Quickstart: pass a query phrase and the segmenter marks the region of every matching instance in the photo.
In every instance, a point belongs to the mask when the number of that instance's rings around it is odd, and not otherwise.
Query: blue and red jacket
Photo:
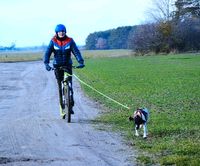
[[[56,66],[67,66],[72,64],[71,54],[72,52],[79,64],[84,64],[84,61],[80,52],[76,45],[76,44],[73,39],[67,36],[66,36],[63,38],[59,38],[55,35],[51,40],[47,49],[44,56],[44,63],[47,64],[49,63],[51,54],[54,53],[53,65]]]

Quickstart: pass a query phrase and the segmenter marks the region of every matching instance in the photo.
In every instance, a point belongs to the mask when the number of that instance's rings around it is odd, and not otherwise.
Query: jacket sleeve
[[[77,46],[76,45],[76,44],[72,38],[72,40],[71,49],[73,54],[74,54],[75,57],[78,62],[78,63],[83,64],[84,64],[84,60]]]
[[[53,51],[53,43],[51,40],[47,48],[43,58],[44,64],[49,64],[50,60],[50,57]]]

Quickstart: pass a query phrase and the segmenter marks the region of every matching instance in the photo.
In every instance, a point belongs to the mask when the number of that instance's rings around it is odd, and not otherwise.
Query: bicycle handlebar
[[[58,68],[58,69],[65,70],[66,70],[66,67],[62,66],[61,66],[59,67]],[[72,66],[73,69],[80,69],[80,67],[78,66]],[[56,68],[55,67],[51,67],[51,70],[55,70]]]

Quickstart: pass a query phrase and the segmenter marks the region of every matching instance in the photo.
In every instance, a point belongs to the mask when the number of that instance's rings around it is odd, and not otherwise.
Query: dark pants
[[[59,93],[59,99],[61,107],[64,109],[64,106],[62,104],[62,91],[61,82],[63,81],[64,77],[64,71],[58,67],[55,66],[55,71],[54,69],[55,76],[57,80],[58,87]],[[72,65],[64,67],[66,68],[68,73],[72,75]],[[69,80],[71,83],[71,87],[72,85],[72,78],[70,75]],[[72,90],[72,95],[73,93],[73,88]]]

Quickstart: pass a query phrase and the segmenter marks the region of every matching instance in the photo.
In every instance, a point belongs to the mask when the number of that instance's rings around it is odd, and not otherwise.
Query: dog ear
[[[129,121],[133,121],[134,119],[131,115],[129,118]]]

